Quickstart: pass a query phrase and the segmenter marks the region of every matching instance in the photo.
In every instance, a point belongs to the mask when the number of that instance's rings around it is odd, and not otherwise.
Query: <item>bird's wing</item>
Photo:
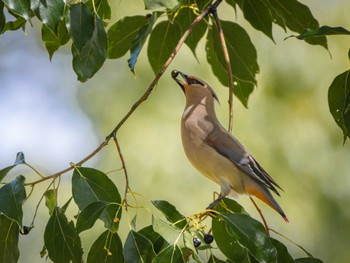
[[[278,195],[279,195],[278,191],[276,190],[275,186],[283,190],[277,183],[260,165],[245,149],[236,138],[229,134],[220,124],[210,132],[204,142],[205,143],[214,149],[214,150],[228,159],[242,171],[248,175],[252,178],[265,186],[270,189]]]

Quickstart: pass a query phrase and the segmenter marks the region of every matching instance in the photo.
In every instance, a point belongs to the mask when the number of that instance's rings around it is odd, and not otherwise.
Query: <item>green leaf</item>
[[[124,262],[122,242],[121,241],[118,234],[107,230],[101,234],[93,244],[88,254],[87,263],[97,263],[95,262],[113,263]]]
[[[96,201],[98,202],[93,202],[91,203],[82,210],[77,219],[77,223],[76,227],[77,233],[79,233],[85,230],[89,229],[95,224],[96,220],[100,217],[102,213],[107,207],[112,205],[116,206],[116,204],[112,204],[108,202],[102,201]]]
[[[276,249],[277,251],[277,262],[290,263],[295,263],[295,262],[292,257],[289,253],[287,248],[284,244],[277,240],[273,238],[270,238],[272,243]]]
[[[107,175],[95,169],[83,167],[75,169],[73,173],[72,182],[72,189],[73,197],[75,202],[78,206],[81,211],[85,208],[90,204],[97,201],[104,201],[117,204],[121,204],[121,198],[117,188],[113,182],[109,179]],[[119,223],[118,223],[121,217],[121,211],[120,206],[110,206],[101,213],[100,219],[105,223],[105,227],[113,232],[117,231]],[[119,218],[116,221],[115,218]]]
[[[124,246],[124,251],[123,251],[126,262],[131,262],[135,263],[140,262],[152,262],[153,258],[155,257],[155,253],[153,247],[152,242],[145,237],[141,234],[132,230],[131,230],[128,235]]]
[[[69,222],[64,214],[60,208],[56,207],[46,226],[45,230],[44,237],[45,246],[47,250],[49,258],[54,262],[70,262],[70,261],[79,263],[82,262],[82,257],[83,251],[81,245],[80,237],[76,233],[75,228],[73,222]]]
[[[62,22],[65,3],[61,0],[31,0],[31,8],[39,19],[52,31],[52,33],[56,35],[58,30],[58,25],[61,20]]]
[[[225,263],[226,261],[221,260],[217,258],[212,254],[210,254],[209,258],[208,263]]]
[[[181,37],[181,30],[177,23],[173,23],[169,21],[163,21],[154,28],[152,32],[149,40],[147,54],[148,52],[148,58],[154,73],[157,74],[168,59],[176,46],[177,42]]]
[[[17,17],[15,21],[12,21],[6,22],[5,26],[2,32],[3,33],[7,31],[14,31],[22,27],[24,31],[24,28],[27,21],[23,18],[21,17]]]
[[[141,28],[150,21],[144,16],[134,16],[130,17],[126,16],[119,20],[110,27],[108,31],[108,48],[107,55],[109,59],[116,59],[122,57],[129,50],[131,46],[133,41],[139,32],[140,28]]]
[[[187,262],[185,260],[182,252],[178,245],[173,245],[171,244],[160,252],[154,259],[152,263],[165,263],[163,262],[172,263],[183,263]]]
[[[295,37],[298,39],[303,40],[314,37],[317,37],[329,35],[350,35],[350,31],[342,27],[334,27],[326,26],[322,26],[319,28],[315,29],[311,29],[307,28],[303,33],[297,36],[293,35],[286,38]]]
[[[0,214],[0,262],[2,263],[17,262],[20,254],[18,246],[19,236],[19,229],[20,231],[18,224],[14,221],[8,218],[2,214]]]
[[[52,215],[57,204],[56,194],[54,189],[49,189],[51,190],[47,190],[44,195],[45,195],[45,204],[48,208],[49,210],[49,214]]]
[[[100,19],[96,14],[92,14],[88,8],[83,4],[76,4],[71,6],[69,12],[69,17],[71,33],[73,41],[72,49],[73,59],[73,68],[78,77],[78,81],[84,82],[90,78],[102,67],[107,55],[107,35],[104,27]]]
[[[18,152],[16,156],[16,159],[14,165],[9,166],[4,168],[0,170],[0,182],[2,181],[4,177],[8,174],[9,171],[18,165],[21,164],[25,163],[25,158],[23,153],[22,152]]]
[[[2,33],[4,28],[5,28],[6,20],[6,19],[3,9],[4,11],[4,4],[1,0],[0,3],[0,34]]]
[[[9,9],[10,10],[14,13],[23,18],[26,20],[28,20],[30,16],[29,14],[30,10],[30,1],[28,0],[3,0],[3,1]]]
[[[152,203],[158,210],[160,210],[167,219],[169,222],[174,223],[174,226],[179,227],[177,228],[183,229],[187,226],[187,222],[184,216],[178,212],[178,210],[173,205],[166,201],[162,200],[153,200]]]
[[[319,259],[315,258],[308,257],[310,258],[300,258],[295,260],[296,263],[323,263],[323,261]]]
[[[291,30],[295,32],[302,33],[305,29],[310,28],[312,29],[319,28],[319,24],[317,20],[313,16],[309,8],[305,5],[301,3],[296,0],[282,0],[284,1],[276,0],[267,0],[266,4],[267,3],[273,14],[275,14],[275,18],[281,18],[286,26]],[[328,49],[327,43],[327,39],[324,37],[320,37],[318,38],[312,38],[305,40],[310,44],[316,45],[320,45],[327,49]]]
[[[108,22],[111,18],[111,10],[108,0],[94,0],[94,4],[98,15],[99,17],[103,22],[104,26],[108,26]],[[93,5],[92,0],[90,0],[85,4],[90,8],[88,9],[93,10]]]
[[[60,48],[59,47],[64,45],[69,41],[70,37],[69,33],[66,27],[66,25],[62,20],[58,25],[58,30],[57,34],[54,34],[47,26],[43,24],[41,32],[42,36],[42,39],[49,54],[50,60],[51,60],[54,53],[56,51]]]
[[[255,77],[259,71],[259,67],[257,63],[257,54],[254,46],[245,30],[238,25],[232,22],[222,21],[222,26],[226,39],[227,49],[229,54],[233,77],[234,85],[234,93],[246,108],[247,107],[248,99],[256,84],[257,83]],[[206,49],[208,62],[211,66],[214,73],[223,85],[229,86],[225,59],[222,50],[218,33],[216,28],[210,28],[207,37]]]
[[[174,21],[179,24],[180,27],[183,34],[186,30],[187,30],[191,23],[195,20],[197,16],[194,12],[193,8],[190,7],[191,1],[187,0],[182,4],[189,5],[179,10],[180,11],[175,18]],[[196,57],[196,53],[195,51],[198,43],[203,37],[207,29],[207,25],[205,21],[201,21],[201,22],[197,24],[187,38],[185,42],[185,43],[191,50],[195,57]]]
[[[349,79],[350,69],[337,76],[333,81],[329,88],[328,93],[328,99],[329,109],[334,119],[338,126],[342,129],[343,132],[344,144],[348,136],[350,138],[350,113],[349,109],[350,105],[350,77]]]
[[[245,248],[240,245],[238,241],[237,235],[231,232],[228,232],[226,222],[222,219],[216,218],[212,220],[212,229],[214,238],[217,245],[220,250],[226,257],[234,262],[246,263],[250,262],[248,252]]]
[[[240,0],[242,1],[237,1],[237,3],[242,11],[243,11],[244,16],[250,23],[254,28],[261,31],[273,40],[272,29],[272,18],[271,13],[269,9],[266,5],[266,0]]]
[[[216,211],[223,213],[236,213],[249,215],[241,205],[240,205],[235,201],[229,198],[225,198],[221,200],[215,208]]]
[[[178,0],[144,0],[145,8],[146,9],[151,10],[164,7],[170,9],[175,9],[179,4]]]
[[[157,19],[162,13],[163,12],[153,12],[153,14],[147,18],[148,22],[139,28],[139,30],[137,34],[134,38],[131,44],[130,53],[130,57],[128,60],[128,64],[131,71],[135,74],[135,67],[137,60],[138,57],[148,37],[152,30],[153,26]]]
[[[152,225],[150,225],[138,231],[138,233],[144,236],[151,241],[152,244],[155,252],[157,255],[161,250],[167,243],[161,235],[154,231]]]
[[[240,245],[248,249],[249,253],[260,262],[276,262],[277,258],[277,253],[276,249],[271,242],[269,238],[263,225],[259,222],[249,216],[242,214],[221,214],[220,216],[226,223],[227,233],[236,237]]]
[[[180,238],[182,234],[181,230],[171,225],[170,225],[157,217],[153,215],[152,220],[152,224],[154,231],[158,233],[170,244],[174,244],[180,241],[182,241],[182,239]]]
[[[0,211],[7,217],[12,220],[16,221],[19,226],[22,227],[22,223],[23,215],[22,205],[26,197],[26,193],[24,185],[25,179],[23,175],[18,176],[12,181],[6,184],[0,188]]]

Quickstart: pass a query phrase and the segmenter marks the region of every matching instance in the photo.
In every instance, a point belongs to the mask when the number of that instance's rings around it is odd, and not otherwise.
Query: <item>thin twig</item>
[[[210,11],[213,16],[214,17],[219,35],[220,41],[226,64],[226,68],[228,76],[229,88],[229,121],[228,130],[231,134],[232,133],[233,125],[233,95],[234,85],[232,75],[232,70],[229,56],[227,48],[223,31],[220,20],[217,13],[217,8],[211,7],[211,11]]]
[[[269,228],[265,219],[260,208],[259,207],[251,196],[250,197],[249,195],[250,199],[254,205],[258,212],[262,220],[266,230],[268,236],[270,236],[270,228]]]
[[[197,17],[196,18],[185,32],[181,38],[178,42],[172,53],[168,59],[162,67],[145,92],[133,105],[131,108],[106,138],[93,152],[83,159],[75,164],[77,166],[81,165],[90,159],[97,154],[100,150],[106,146],[111,138],[115,137],[117,132],[120,128],[127,120],[132,114],[149,96],[157,83],[177,54],[179,50],[195,26],[204,18],[210,13],[212,9],[216,9],[223,0],[217,0]],[[71,166],[63,170],[35,181],[34,181],[25,185],[34,185],[41,182],[51,179],[53,179],[65,173],[74,169],[75,168]]]
[[[113,139],[117,148],[118,153],[119,157],[120,160],[122,164],[122,168],[124,172],[125,178],[125,188],[124,197],[122,203],[123,204],[125,204],[125,209],[127,210],[128,205],[127,200],[127,194],[129,190],[129,179],[127,170],[125,162],[122,154],[121,149],[116,136],[113,136]]]

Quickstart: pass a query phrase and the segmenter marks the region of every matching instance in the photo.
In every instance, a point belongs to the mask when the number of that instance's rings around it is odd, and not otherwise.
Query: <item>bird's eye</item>
[[[197,84],[203,86],[205,85],[200,81],[196,79],[187,79],[188,84],[190,85]]]

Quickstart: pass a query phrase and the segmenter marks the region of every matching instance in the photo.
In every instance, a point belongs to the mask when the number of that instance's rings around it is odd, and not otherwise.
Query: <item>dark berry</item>
[[[213,242],[214,238],[211,234],[205,234],[204,236],[204,240],[206,244],[211,244]]]
[[[25,235],[29,234],[29,233],[31,229],[31,228],[27,226],[23,226],[23,229],[19,232],[23,235]]]
[[[196,248],[200,246],[201,244],[201,243],[200,239],[196,238],[193,238],[193,243]]]

